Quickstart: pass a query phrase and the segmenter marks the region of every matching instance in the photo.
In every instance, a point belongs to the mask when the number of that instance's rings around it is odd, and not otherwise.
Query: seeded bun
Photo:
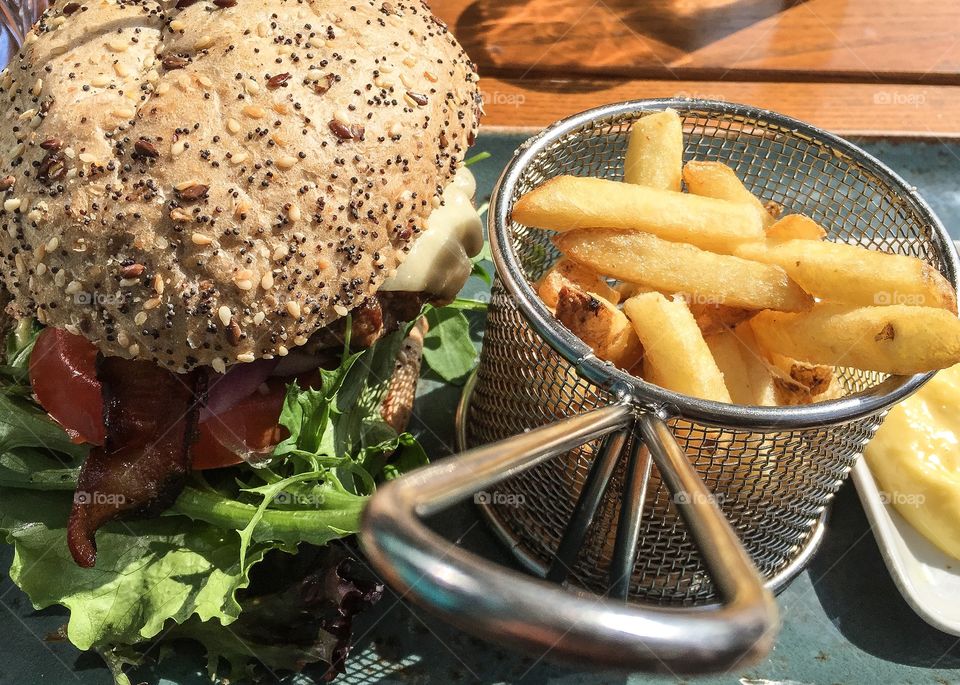
[[[28,35],[24,48],[0,79],[7,117],[0,133],[1,275],[20,308],[47,324],[84,334],[106,355],[148,359],[179,372],[204,364],[219,370],[232,363],[285,354],[315,331],[362,303],[402,261],[473,139],[481,110],[474,67],[445,26],[421,2],[269,0],[179,0],[178,7],[146,1],[89,0],[57,3]]]

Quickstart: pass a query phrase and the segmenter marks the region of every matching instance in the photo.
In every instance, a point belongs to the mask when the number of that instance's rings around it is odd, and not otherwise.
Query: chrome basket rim
[[[904,179],[882,162],[852,143],[812,125],[773,111],[741,104],[710,100],[673,98],[669,99],[638,99],[596,107],[558,121],[524,142],[501,174],[491,196],[488,224],[492,256],[500,279],[525,318],[540,335],[588,381],[608,389],[618,397],[626,398],[668,416],[680,415],[708,424],[754,429],[788,430],[840,424],[881,412],[915,392],[937,372],[931,372],[905,376],[892,376],[871,388],[842,398],[807,405],[770,407],[735,405],[696,398],[667,390],[626,373],[597,358],[588,346],[557,322],[528,282],[513,246],[509,232],[513,191],[525,169],[544,148],[585,124],[619,115],[672,108],[682,110],[695,108],[719,114],[739,116],[749,120],[763,120],[826,144],[877,176],[908,201],[931,228],[933,241],[940,253],[946,277],[956,289],[960,265],[955,247],[946,229],[927,202]]]

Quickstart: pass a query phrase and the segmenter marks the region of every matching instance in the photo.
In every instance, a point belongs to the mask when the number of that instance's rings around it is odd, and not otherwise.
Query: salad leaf
[[[79,472],[79,464],[71,465],[43,450],[28,448],[20,448],[0,454],[0,485],[39,490],[68,490],[72,492],[75,488]]]
[[[80,650],[111,643],[131,644],[156,636],[169,620],[179,623],[194,615],[201,621],[215,620],[224,625],[235,621],[241,610],[235,596],[237,590],[247,585],[249,569],[262,558],[268,546],[258,545],[252,548],[244,565],[239,562],[239,538],[232,532],[174,517],[107,526],[98,534],[98,562],[93,570],[78,567],[67,550],[65,529],[71,498],[59,493],[0,488],[0,533],[16,547],[10,577],[28,594],[37,609],[61,603],[71,611],[66,635]]]
[[[471,275],[479,278],[488,286],[492,286],[492,275],[483,262],[479,260],[475,260],[472,262]]]
[[[471,259],[472,265],[471,275],[481,278],[488,287],[492,285],[492,273],[490,268],[493,260],[490,245],[488,241],[484,240],[483,246],[478,254]]]
[[[231,678],[240,678],[247,670],[251,648],[255,649],[257,657],[270,671],[298,670],[305,664],[325,664],[327,678],[343,670],[353,616],[369,607],[383,596],[383,585],[369,575],[352,550],[342,545],[320,548],[310,547],[300,550],[296,556],[276,553],[269,555],[251,574],[250,588],[240,592],[241,615],[226,632],[213,623],[193,619],[173,629],[169,637],[186,637],[201,641],[207,648],[210,673],[215,673],[219,660],[224,659],[231,665]]]
[[[257,523],[249,535],[254,542],[276,542],[288,545],[304,542],[320,545],[359,531],[360,514],[368,498],[348,492],[331,473],[326,473],[324,483],[315,484],[306,494],[289,492],[281,488],[268,501],[260,516],[256,515],[261,506],[245,502],[210,489],[187,486],[169,512],[177,514],[227,530],[243,531],[254,519]],[[279,509],[277,504],[292,503],[293,508]]]
[[[421,444],[408,434],[404,434],[400,439],[400,452],[392,461],[384,466],[383,475],[386,480],[391,480],[415,469],[428,464],[429,460],[427,455]]]
[[[471,311],[486,312],[489,306],[489,303],[484,301],[475,299],[458,297],[451,302],[448,306],[449,308],[458,309],[462,311]]]
[[[28,371],[29,359],[39,333],[42,329],[32,318],[26,317],[16,322],[6,337],[5,352],[6,365],[0,366],[0,375],[5,376],[10,383],[2,389],[5,394],[29,394],[30,389]]]
[[[470,337],[470,324],[462,312],[452,307],[428,309],[425,315],[429,325],[429,331],[424,337],[424,359],[431,369],[448,382],[463,383],[478,361],[477,351]]]
[[[280,423],[290,431],[290,436],[275,449],[274,456],[294,454],[310,458],[334,458],[338,455],[352,455],[354,461],[363,462],[369,451],[382,451],[391,447],[382,443],[394,441],[396,434],[383,420],[380,411],[392,377],[398,353],[408,332],[408,326],[383,338],[367,351],[345,356],[340,367],[332,372],[320,370],[324,380],[319,389],[302,388],[296,383],[289,384]]]
[[[49,418],[47,414],[25,399],[0,393],[0,453],[8,452],[22,447],[33,448],[51,455],[60,454],[75,458],[86,457],[87,447],[73,443],[61,427]]]
[[[310,456],[336,456],[336,450],[333,433],[333,414],[339,411],[337,396],[352,366],[364,352],[351,355],[346,355],[340,367],[332,371],[320,369],[322,382],[319,389],[307,388],[301,389],[295,380],[289,385],[279,420],[280,424],[290,432],[290,436],[275,448],[273,455],[278,458],[290,454],[304,454]]]
[[[26,369],[37,328],[23,326],[9,336],[5,369],[22,368],[22,377],[3,371],[0,377],[0,535],[16,547],[11,576],[38,608],[60,603],[71,611],[65,635],[81,649],[95,648],[107,657],[118,683],[126,678],[122,670],[155,639],[166,634],[197,639],[206,647],[215,668],[221,656],[243,669],[254,656],[276,670],[318,661],[342,669],[352,613],[379,594],[346,574],[341,562],[321,559],[285,586],[270,576],[256,592],[246,590],[263,560],[326,545],[358,530],[361,513],[378,479],[391,479],[426,462],[426,455],[413,434],[397,432],[384,421],[380,413],[406,329],[386,337],[364,352],[345,352],[337,369],[322,370],[320,387],[289,386],[280,421],[289,433],[265,468],[248,465],[195,474],[174,505],[159,519],[109,524],[98,534],[98,565],[90,570],[76,566],[67,550],[65,527],[78,472],[88,448],[73,444],[61,427],[30,402]],[[469,328],[448,324],[446,314],[436,317],[438,334],[464,336],[469,345]],[[284,610],[302,612],[286,632],[268,617],[280,618]],[[223,626],[231,625],[240,645]]]

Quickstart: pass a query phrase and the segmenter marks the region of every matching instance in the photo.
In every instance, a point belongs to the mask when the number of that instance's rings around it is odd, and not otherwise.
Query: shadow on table
[[[728,0],[724,2],[679,2],[675,0],[609,0],[591,5],[573,0],[476,0],[464,8],[457,18],[453,30],[482,73],[520,82],[532,89],[573,92],[604,88],[602,83],[588,83],[586,79],[542,79],[543,72],[565,77],[578,73],[590,75],[663,78],[674,73],[669,65],[688,62],[691,54],[763,22],[775,21],[776,16],[807,0]],[[532,71],[539,76],[526,79]]]
[[[437,621],[415,608],[397,601],[397,596],[390,594],[385,603],[391,607],[385,616],[391,627],[376,631],[376,637],[364,638],[357,646],[357,653],[348,666],[348,673],[337,679],[336,683],[344,685],[394,685],[420,683],[515,683],[519,685],[534,685],[576,678],[583,675],[544,660],[521,656],[471,637]],[[609,685],[625,685],[628,677],[611,673],[605,677],[595,674],[591,682],[603,682]]]
[[[830,532],[810,567],[810,574],[817,594],[826,614],[839,631],[856,647],[878,658],[895,663],[928,668],[947,669],[960,667],[960,649],[957,638],[937,630],[918,617],[901,596],[888,573],[874,571],[886,569],[851,482],[839,494],[831,517]]]

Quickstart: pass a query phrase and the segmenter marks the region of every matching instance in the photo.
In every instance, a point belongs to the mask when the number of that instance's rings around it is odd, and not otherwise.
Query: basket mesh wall
[[[687,159],[722,161],[732,166],[747,186],[764,200],[782,204],[786,213],[801,212],[823,224],[833,240],[859,243],[878,250],[914,255],[943,270],[935,232],[910,198],[892,191],[889,180],[877,176],[839,149],[773,122],[691,108],[679,112],[684,122]],[[819,518],[883,418],[879,415],[828,427],[807,430],[755,431],[704,425],[684,419],[681,409],[670,425],[762,573],[770,579],[788,566],[805,546]],[[611,402],[607,391],[586,381],[529,326],[499,280],[494,285],[485,341],[467,422],[468,447],[489,443]],[[501,484],[496,491],[513,497],[494,497],[490,510],[508,532],[519,553],[549,565],[573,509],[597,444],[590,444]],[[649,484],[631,590],[634,599],[662,604],[696,604],[717,601],[708,575],[655,469]],[[622,163],[631,122],[642,112],[584,125],[542,149],[513,190],[513,200],[550,177],[568,174],[622,178]],[[601,594],[608,586],[607,572],[612,556],[624,466],[623,458],[571,575],[571,581]],[[534,283],[558,256],[548,232],[511,223],[508,238],[529,283]],[[881,374],[842,368],[839,374],[847,393],[858,392],[885,379]]]

